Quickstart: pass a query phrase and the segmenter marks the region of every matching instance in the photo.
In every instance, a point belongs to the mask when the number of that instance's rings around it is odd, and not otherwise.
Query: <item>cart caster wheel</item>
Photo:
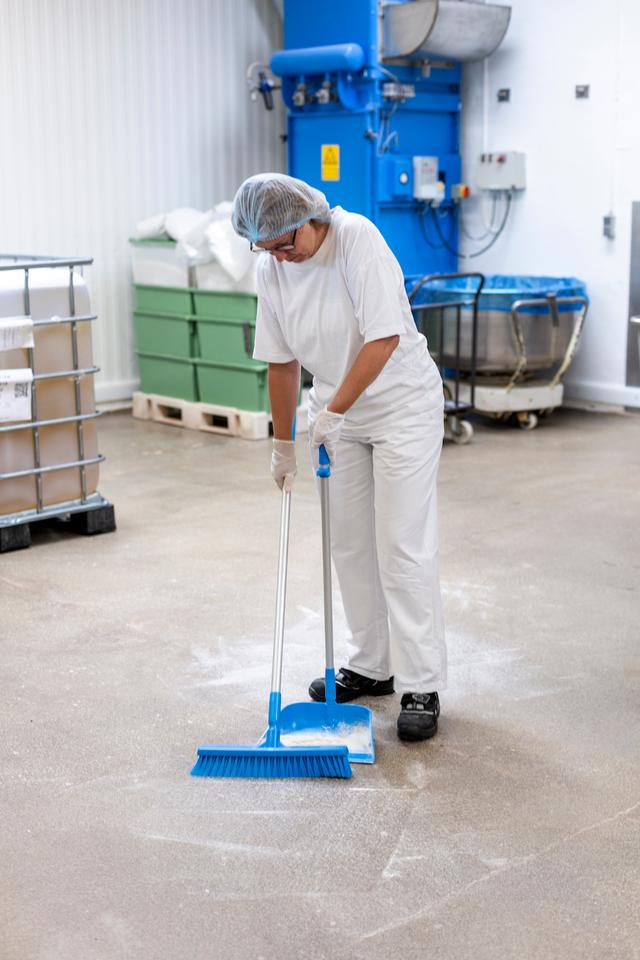
[[[528,430],[532,430],[536,428],[538,424],[538,416],[532,412],[521,412],[517,414],[518,425],[521,429]]]
[[[473,437],[474,431],[472,426],[467,420],[452,419],[448,425],[447,436],[454,442],[461,445],[469,443]]]

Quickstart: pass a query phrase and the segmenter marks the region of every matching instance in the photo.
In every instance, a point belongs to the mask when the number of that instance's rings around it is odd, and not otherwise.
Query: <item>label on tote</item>
[[[22,421],[31,420],[32,416],[31,405],[31,394],[33,379],[33,373],[30,368],[22,369],[0,369],[0,421]]]
[[[321,144],[321,179],[325,181],[338,181],[340,178],[340,144]]]
[[[23,348],[34,348],[33,323],[30,316],[19,316],[17,317],[6,317],[0,318],[0,351],[5,351]]]

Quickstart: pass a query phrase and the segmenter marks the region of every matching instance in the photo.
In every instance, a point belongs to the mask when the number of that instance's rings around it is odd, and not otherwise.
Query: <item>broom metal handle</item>
[[[280,527],[279,552],[277,580],[276,605],[276,611],[274,633],[274,643],[272,664],[271,693],[280,693],[282,682],[282,673],[285,615],[287,571],[288,565],[289,530],[291,501],[291,492],[283,488],[282,495]]]

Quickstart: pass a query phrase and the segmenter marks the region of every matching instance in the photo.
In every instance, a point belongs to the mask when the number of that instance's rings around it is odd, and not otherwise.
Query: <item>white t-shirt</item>
[[[336,207],[331,212],[331,222],[323,243],[313,257],[300,263],[280,261],[266,254],[261,256],[257,274],[258,308],[253,358],[268,362],[283,363],[296,359],[314,376],[310,399],[310,412],[312,416],[330,400],[344,379],[364,343],[399,334],[400,342],[381,372],[347,412],[346,419],[361,420],[381,407],[401,406],[415,396],[433,392],[436,402],[442,402],[441,377],[428,351],[425,337],[417,330],[406,294],[401,267],[376,226],[365,217]]]

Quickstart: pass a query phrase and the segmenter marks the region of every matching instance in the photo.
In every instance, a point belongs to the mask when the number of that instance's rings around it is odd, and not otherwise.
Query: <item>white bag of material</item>
[[[205,215],[202,211],[187,207],[183,208],[178,208],[166,214],[165,219],[165,229],[171,239],[179,241],[197,226]]]
[[[166,236],[165,225],[165,214],[161,213],[147,218],[137,223],[134,235],[136,239],[151,239]]]
[[[248,242],[236,234],[231,224],[232,202],[223,200],[211,210],[204,212],[189,208],[179,208],[169,213],[150,218],[137,225],[136,238],[143,239],[168,235],[177,241],[175,248],[165,251],[134,251],[134,261],[145,256],[157,259],[160,255],[170,262],[166,265],[173,268],[175,275],[171,281],[176,285],[187,285],[187,281],[181,278],[181,271],[194,266],[196,285],[202,289],[228,291],[255,292],[255,275],[258,258],[251,252]],[[139,283],[148,282],[160,283],[153,273],[141,280],[144,264],[134,262],[134,280]]]
[[[231,223],[231,216],[232,204],[228,202],[217,204],[215,211],[216,215],[206,230],[206,239],[212,255],[236,283],[240,281],[250,269],[256,255],[251,253],[250,246],[246,239],[239,237],[235,232]]]
[[[175,252],[178,260],[191,266],[210,262],[213,258],[206,237],[206,231],[211,223],[214,216],[213,210],[205,213],[200,213],[198,219],[194,221],[189,229],[183,233],[178,241]]]

